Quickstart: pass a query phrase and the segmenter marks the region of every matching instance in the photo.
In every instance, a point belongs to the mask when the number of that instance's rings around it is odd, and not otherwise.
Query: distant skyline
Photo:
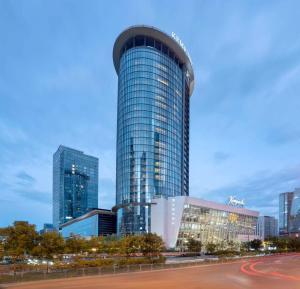
[[[246,207],[277,217],[279,193],[293,190],[300,185],[300,130],[299,126],[300,88],[300,3],[296,1],[172,1],[83,1],[47,0],[41,1],[0,1],[0,227],[9,225],[15,220],[27,220],[40,226],[52,221],[52,156],[60,144],[83,151],[99,158],[99,208],[111,208],[115,202],[116,122],[117,110],[117,79],[112,60],[113,43],[120,32],[130,26],[138,24],[152,25],[169,34],[175,32],[185,44],[191,56],[195,73],[195,89],[191,99],[190,166],[190,195],[220,202],[226,202],[228,196],[232,195],[245,200]]]

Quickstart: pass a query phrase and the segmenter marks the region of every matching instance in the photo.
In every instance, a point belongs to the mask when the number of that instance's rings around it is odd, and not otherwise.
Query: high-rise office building
[[[170,36],[153,27],[143,26],[133,26],[122,32],[115,41],[113,52],[113,59],[115,68],[118,75],[118,104],[117,137],[116,188],[116,208],[118,212],[118,224],[117,228],[119,234],[140,233],[151,231],[151,204],[153,197],[163,196],[168,197],[189,195],[189,129],[190,97],[193,91],[194,83],[194,74],[190,58],[183,43],[174,33]]]
[[[289,231],[290,235],[298,237],[300,236],[300,188],[296,188],[294,192],[293,197],[290,214],[290,222]]]
[[[278,236],[278,221],[275,217],[269,216],[261,216],[258,218],[257,225],[257,235],[259,235],[262,240],[264,240],[273,237]]]
[[[98,207],[98,158],[84,154],[83,152],[63,146],[59,146],[58,150],[53,154],[53,224],[55,228],[59,228],[60,225],[72,219],[80,216],[86,213],[92,209]]]
[[[294,192],[284,192],[286,193],[281,193],[279,196],[279,235],[288,235],[290,231],[290,220],[292,203],[294,195]]]
[[[50,232],[54,232],[58,231],[54,228],[53,224],[48,223],[44,223],[43,227],[44,228],[40,230],[39,233],[42,234]]]

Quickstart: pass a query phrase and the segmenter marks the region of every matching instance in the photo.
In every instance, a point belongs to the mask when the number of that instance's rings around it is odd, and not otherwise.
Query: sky
[[[278,196],[280,192],[291,191],[300,186],[300,28],[300,2],[296,0],[270,1],[245,0],[147,1],[38,0],[1,0],[0,6],[0,227],[9,225],[16,220],[26,220],[39,226],[52,220],[52,156],[60,144],[84,151],[99,158],[99,208],[111,208],[115,201],[115,184],[117,96],[117,79],[112,60],[112,49],[116,37],[129,26],[141,24],[155,26],[169,34],[175,32],[185,44],[191,56],[195,73],[195,88],[191,100],[190,153],[190,195],[224,203],[231,194],[245,201],[246,207],[257,210],[266,215],[278,216]]]

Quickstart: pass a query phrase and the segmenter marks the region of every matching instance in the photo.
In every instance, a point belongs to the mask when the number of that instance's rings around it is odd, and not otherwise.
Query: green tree
[[[300,240],[296,238],[289,238],[288,241],[287,246],[289,251],[293,251],[294,252],[300,251]]]
[[[38,239],[38,234],[35,229],[35,225],[28,224],[27,222],[23,222],[19,221],[20,222],[15,222],[13,226],[7,228],[8,233],[4,243],[4,248],[7,253],[14,259],[22,259],[25,255],[29,255],[35,246]]]
[[[1,230],[5,230],[4,248],[4,253],[12,258],[14,271],[16,270],[16,261],[24,259],[26,255],[31,254],[32,250],[35,246],[38,238],[38,234],[35,229],[35,225],[28,224],[28,222],[23,221],[19,221],[14,223],[14,225]]]
[[[103,250],[107,253],[111,255],[118,254],[120,254],[121,253],[122,241],[121,239],[110,239],[112,240],[107,240],[104,242],[104,246]]]
[[[2,242],[0,240],[0,260],[2,260],[4,256],[4,246]]]
[[[250,241],[246,241],[248,242],[242,242],[240,245],[240,250],[246,252],[244,251],[249,251],[250,249]]]
[[[125,236],[120,242],[120,253],[122,254],[126,254],[124,255],[129,256],[131,255],[139,252],[140,250],[142,239],[143,241],[142,236],[131,235]]]
[[[148,257],[152,259],[154,257],[160,256],[161,251],[164,249],[164,244],[161,237],[160,238],[157,234],[149,233],[148,233],[141,236],[141,251],[143,254],[143,255]]]
[[[64,252],[64,240],[62,236],[59,233],[55,232],[47,232],[39,236],[39,238],[38,245],[34,247],[32,251],[32,255],[42,258],[48,259],[47,260],[47,273],[48,271],[49,260],[53,260],[54,256],[60,254]]]
[[[88,245],[86,240],[84,238],[76,236],[73,235],[68,238],[65,243],[65,253],[78,254],[80,253],[81,254],[88,249]]]
[[[216,252],[217,248],[217,244],[210,242],[208,243],[207,243],[205,247],[207,252],[210,254],[212,254]]]
[[[101,242],[99,237],[92,237],[91,239],[86,241],[86,245],[87,249],[90,253],[94,254],[98,252],[99,252],[99,242]]]
[[[192,252],[201,252],[202,245],[201,241],[193,239],[194,238],[192,238],[188,239],[188,241],[187,246],[189,251]]]
[[[9,233],[9,227],[3,227],[5,228],[0,228],[0,237],[4,239],[2,240],[3,242],[8,235]]]
[[[250,243],[250,247],[255,250],[257,251],[258,250],[262,247],[262,241],[259,239],[253,239],[255,240],[251,240]]]

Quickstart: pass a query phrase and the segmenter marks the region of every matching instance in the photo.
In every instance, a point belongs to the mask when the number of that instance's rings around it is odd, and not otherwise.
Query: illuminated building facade
[[[167,248],[186,249],[187,240],[191,238],[201,241],[204,246],[208,243],[214,243],[216,244],[232,242],[244,242],[259,238],[256,234],[256,228],[259,212],[217,203],[201,199],[183,196],[162,198],[153,199],[152,213],[151,221],[152,219],[151,231],[161,236],[164,241]]]

